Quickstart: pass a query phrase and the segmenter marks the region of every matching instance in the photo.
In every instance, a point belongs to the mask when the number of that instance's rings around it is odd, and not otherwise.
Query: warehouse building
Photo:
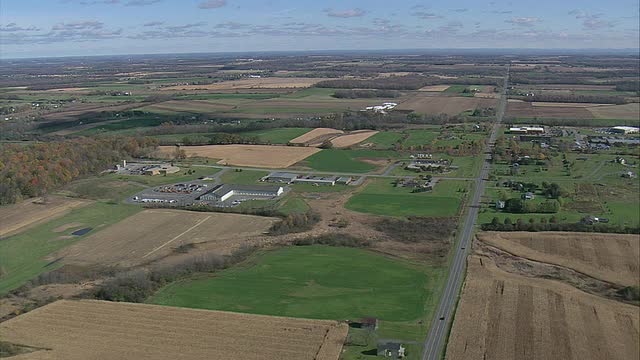
[[[509,128],[509,133],[514,134],[540,134],[545,133],[545,131],[544,127],[531,127],[526,126],[522,127],[513,127]]]
[[[316,186],[325,185],[329,186],[333,186],[336,184],[337,178],[338,177],[333,176],[329,177],[309,176],[304,176],[296,178],[293,182],[296,184],[300,184],[302,183],[311,184]]]
[[[284,183],[289,184],[295,181],[299,176],[298,174],[282,172],[273,172],[263,178],[262,177],[262,181],[278,183]]]
[[[637,134],[640,132],[640,128],[636,127],[626,126],[615,126],[609,129],[611,133],[626,134]]]
[[[223,184],[215,188],[211,191],[199,197],[199,200],[205,201],[222,202],[229,200],[233,197],[240,197],[244,200],[266,200],[281,196],[284,192],[284,188],[281,186],[246,185],[227,184]]]

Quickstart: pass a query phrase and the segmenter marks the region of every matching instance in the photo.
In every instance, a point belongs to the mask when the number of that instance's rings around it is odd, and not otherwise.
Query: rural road
[[[505,77],[503,90],[498,105],[496,115],[496,121],[493,127],[486,150],[485,160],[479,175],[475,180],[475,187],[467,215],[464,219],[464,223],[459,240],[455,245],[454,256],[451,263],[448,277],[445,288],[433,318],[430,330],[424,343],[422,360],[440,360],[443,348],[456,307],[457,297],[463,281],[465,272],[466,259],[472,244],[472,239],[480,205],[480,200],[483,194],[490,167],[490,151],[493,147],[506,109],[507,98],[506,91],[508,86],[509,70],[507,66],[507,73]]]

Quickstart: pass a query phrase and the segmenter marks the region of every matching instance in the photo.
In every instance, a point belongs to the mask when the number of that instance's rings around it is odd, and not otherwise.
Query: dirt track
[[[333,321],[300,319],[150,305],[96,301],[71,301],[61,300],[0,324],[0,338],[5,341],[43,349],[18,357],[22,360],[49,359],[61,360],[112,359],[228,359],[297,359],[338,360],[348,329],[347,325]]]
[[[316,148],[310,147],[277,146],[261,145],[205,145],[203,146],[183,146],[180,148],[186,151],[187,156],[195,156],[216,159],[220,159],[219,164],[241,166],[256,167],[279,168],[285,168],[305,159],[320,150]],[[175,146],[159,146],[160,155],[171,157],[175,151]]]
[[[498,232],[483,232],[478,235],[478,240],[518,256],[533,260],[567,267],[599,279],[609,282],[628,286],[637,285],[639,280],[639,269],[640,235],[554,232],[537,233],[519,232],[510,233]]]
[[[578,360],[621,359],[635,359],[639,351],[639,335],[640,315],[636,306],[625,304],[588,294],[557,281],[532,278],[508,273],[497,268],[490,258],[474,255],[469,258],[468,275],[456,315],[447,349],[447,359],[574,359]]]
[[[52,258],[64,257],[64,264],[81,265],[112,265],[128,267],[155,260],[169,254],[180,245],[195,243],[206,243],[206,248],[220,254],[228,254],[242,245],[247,239],[260,235],[270,227],[276,219],[272,218],[235,214],[193,212],[165,209],[153,209],[140,212],[112,226],[66,248],[52,256]]]
[[[41,203],[42,199],[38,198],[34,199],[29,199],[17,204],[0,207],[0,237],[11,235],[26,228],[52,219],[61,216],[72,209],[88,205],[90,201],[85,200],[65,198],[56,196],[52,196],[47,199],[46,204]]]

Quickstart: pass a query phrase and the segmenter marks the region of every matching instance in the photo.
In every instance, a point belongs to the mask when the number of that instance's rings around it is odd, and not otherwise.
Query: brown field
[[[616,85],[590,85],[568,84],[545,84],[539,85],[524,84],[515,87],[520,88],[532,89],[557,90],[603,90],[601,91],[614,90]]]
[[[58,88],[45,90],[44,92],[71,92],[80,91],[89,90],[89,88],[81,87],[71,87],[69,88]]]
[[[7,321],[0,324],[0,337],[3,341],[33,347],[39,350],[16,357],[21,360],[48,359],[62,360],[111,359],[228,359],[262,359],[337,360],[341,352],[349,326],[333,321],[290,318],[160,306],[155,305],[96,301],[76,301],[60,300]]]
[[[532,106],[537,107],[559,107],[588,108],[602,106],[606,106],[610,104],[585,103],[575,103],[553,102],[531,102]]]
[[[564,359],[588,360],[613,359],[636,359],[640,350],[639,340],[640,314],[637,307],[589,294],[557,281],[527,277],[506,272],[498,268],[490,258],[474,255],[469,258],[468,274],[456,314],[447,348],[447,359],[498,359]]]
[[[289,99],[275,98],[248,102],[241,105],[236,111],[251,114],[279,114],[283,113],[287,114],[331,113],[335,113],[350,110],[361,110],[372,104],[371,100],[359,99],[338,99],[320,96],[308,96],[300,99]]]
[[[594,118],[593,114],[586,108],[580,107],[556,107],[534,106],[529,102],[515,101],[509,101],[507,104],[507,117],[524,118],[560,118],[583,119],[590,119]]]
[[[188,156],[204,157],[214,159],[220,159],[217,164],[254,167],[285,168],[305,159],[320,150],[316,148],[308,147],[278,146],[262,145],[206,145],[202,146],[182,146],[181,149],[185,150]],[[175,150],[175,146],[159,146],[160,155],[172,156]]]
[[[435,92],[441,92],[446,90],[451,86],[449,85],[433,85],[429,86],[425,86],[419,89],[418,90],[418,91]]]
[[[444,113],[450,115],[456,115],[467,110],[472,110],[478,107],[493,107],[497,104],[495,99],[491,99],[471,97],[430,96],[417,93],[418,94],[401,103],[395,108],[399,110],[412,110],[419,113],[432,114]]]
[[[341,135],[331,140],[331,142],[335,148],[343,148],[351,146],[359,143],[378,133],[378,131],[364,130],[360,131],[355,131],[347,134]]]
[[[270,227],[275,220],[271,218],[236,214],[194,212],[165,209],[149,209],[136,214],[117,223],[81,241],[74,244],[51,256],[52,259],[62,257],[65,264],[82,265],[101,265],[129,267],[159,259],[169,254],[180,245],[191,244],[204,244],[208,249],[220,254],[227,254],[238,248],[250,238],[260,235]]]
[[[88,205],[91,201],[77,199],[73,199],[55,196],[49,196],[45,205],[40,198],[26,200],[17,204],[0,207],[0,237],[2,237],[14,234],[29,227],[52,219],[63,215],[72,209]]]
[[[277,77],[268,77],[264,78],[256,78],[235,80],[203,85],[178,85],[161,88],[161,90],[169,90],[173,91],[180,90],[208,90],[241,89],[277,88],[307,88],[321,81],[327,80],[331,80],[331,78],[307,78],[285,77],[281,78]]]
[[[640,236],[631,234],[570,233],[566,232],[552,232],[538,233],[516,232],[512,233],[494,232],[483,232],[478,235],[478,239],[483,242],[512,254],[529,259],[571,268],[588,275],[609,282],[628,286],[637,285],[640,277],[640,271],[638,254],[640,253]]]
[[[302,135],[291,140],[290,143],[299,144],[313,144],[318,143],[317,138],[327,138],[327,136],[331,136],[331,137],[339,135],[344,131],[330,128],[316,128]]]
[[[209,113],[227,111],[233,110],[234,106],[232,105],[204,100],[171,100],[147,106],[144,107],[144,110],[153,111],[165,111],[172,112]]]
[[[588,111],[593,114],[596,118],[607,119],[620,119],[637,120],[640,116],[640,103],[628,103],[630,104],[618,105],[610,105],[598,107],[588,108]]]
[[[89,116],[90,114],[97,113],[104,111],[124,111],[136,108],[140,106],[138,103],[128,103],[124,104],[120,103],[113,104],[105,103],[87,103],[83,104],[67,105],[61,110],[45,114],[40,117],[44,120],[51,121],[66,121],[75,120],[82,116]]]

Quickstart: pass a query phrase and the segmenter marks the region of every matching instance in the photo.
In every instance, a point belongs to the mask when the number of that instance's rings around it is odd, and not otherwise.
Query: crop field
[[[403,138],[403,134],[399,132],[385,131],[381,131],[383,132],[379,132],[368,139],[367,143],[362,145],[371,144],[374,148],[387,149],[391,149],[394,144],[401,142]]]
[[[603,119],[622,119],[637,120],[640,116],[640,103],[628,103],[630,104],[618,105],[610,105],[598,107],[588,108],[588,109],[596,118]]]
[[[19,359],[61,359],[74,360],[97,359],[202,359],[206,358],[227,359],[279,359],[338,360],[349,327],[336,321],[300,319],[192,309],[176,308],[144,304],[98,301],[78,301],[60,300],[0,324],[0,334],[5,341],[35,348],[33,352],[21,355]]]
[[[425,86],[419,89],[418,91],[435,92],[442,92],[447,90],[450,86],[451,85],[431,85],[429,86]]]
[[[91,235],[139,211],[139,207],[131,205],[119,205],[97,202],[91,205],[74,209],[64,215],[26,230],[0,241],[0,294],[3,294],[22,285],[27,281],[44,272],[56,269],[63,264],[59,261],[45,261],[45,257],[59,250]],[[91,229],[87,234],[73,235],[75,231],[82,229]]]
[[[62,250],[52,257],[62,257],[65,263],[80,265],[100,265],[128,267],[155,260],[168,254],[181,245],[190,244],[206,243],[207,247],[221,254],[230,253],[244,243],[246,239],[264,233],[273,223],[275,219],[246,215],[218,213],[193,212],[165,209],[149,209],[138,213],[119,222],[106,229]]]
[[[556,106],[533,106],[532,103],[517,101],[509,101],[507,105],[506,117],[527,118],[559,118],[582,119],[591,119],[595,117],[590,110],[590,108],[580,107],[574,107],[568,106],[564,107]]]
[[[318,82],[326,80],[330,80],[330,78],[314,78],[276,77],[265,77],[263,78],[256,78],[236,80],[217,82],[217,83],[202,85],[180,85],[165,87],[161,89],[167,91],[192,90],[225,90],[248,89],[268,89],[291,88],[307,88],[312,86]]]
[[[479,240],[521,257],[571,268],[590,276],[610,282],[628,286],[638,285],[640,267],[638,255],[640,251],[640,236],[631,234],[611,234],[556,232],[533,233],[521,232],[483,232],[478,235]]]
[[[239,166],[258,167],[285,168],[305,159],[310,156],[320,151],[320,149],[309,147],[275,146],[263,145],[205,145],[203,146],[183,146],[179,148],[184,149],[188,157],[202,157],[214,159],[219,159],[218,164]],[[161,155],[171,157],[175,151],[175,146],[160,146],[159,151]]]
[[[416,93],[416,95],[401,103],[395,108],[399,110],[412,110],[418,113],[433,114],[444,113],[450,115],[456,115],[468,110],[473,110],[479,107],[496,107],[496,99],[491,99],[468,97],[436,96],[426,96],[422,93]]]
[[[498,359],[587,359],[634,359],[639,352],[638,331],[640,324],[640,315],[637,306],[625,304],[580,291],[573,287],[553,280],[534,278],[508,273],[496,267],[492,260],[485,257],[471,256],[466,280],[449,339],[446,358],[451,360]]]
[[[359,212],[391,216],[418,216],[449,217],[457,215],[461,204],[463,193],[459,190],[466,190],[468,186],[464,181],[439,181],[432,192],[411,193],[412,189],[394,186],[389,179],[380,179],[372,181],[361,191],[351,197],[344,207],[348,209]]]
[[[234,109],[234,105],[227,104],[214,100],[213,101],[207,100],[171,100],[142,107],[141,110],[153,112],[166,113],[210,113],[230,111]]]
[[[308,114],[315,113],[320,114],[333,113],[345,111],[357,111],[371,105],[371,100],[353,99],[338,99],[329,97],[325,98],[323,97],[309,96],[298,99],[294,98],[280,98],[270,99],[248,102],[238,106],[233,113],[240,114]]]
[[[289,141],[294,144],[304,144],[308,146],[317,146],[321,144],[324,140],[330,139],[343,133],[343,131],[329,128],[316,128]]]
[[[359,131],[355,131],[347,134],[341,135],[331,140],[331,142],[335,148],[343,148],[351,146],[359,143],[365,140],[378,133],[378,131],[361,130]]]
[[[63,215],[73,209],[82,207],[88,205],[91,201],[54,196],[50,196],[45,199],[40,198],[30,199],[14,205],[0,206],[0,238],[5,237],[40,223],[48,221]]]

